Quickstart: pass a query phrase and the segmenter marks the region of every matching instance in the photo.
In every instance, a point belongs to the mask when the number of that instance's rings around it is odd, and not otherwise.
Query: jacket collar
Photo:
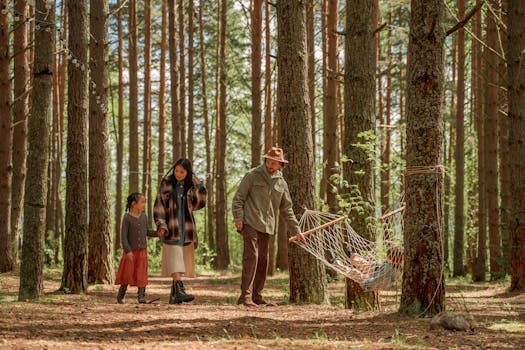
[[[274,175],[270,175],[266,166],[264,162],[258,167],[258,171],[262,173],[264,178],[267,183],[271,183],[274,179],[282,178],[282,173],[280,170],[276,171]]]

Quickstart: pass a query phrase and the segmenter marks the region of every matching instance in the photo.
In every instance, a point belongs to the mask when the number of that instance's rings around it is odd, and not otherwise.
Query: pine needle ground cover
[[[130,286],[124,306],[116,304],[117,285],[91,285],[87,295],[68,295],[56,291],[60,285],[60,271],[47,270],[44,283],[45,295],[37,302],[17,302],[18,274],[0,274],[0,349],[72,349],[286,349],[520,349],[525,342],[525,294],[509,294],[502,283],[471,283],[460,280],[447,281],[447,310],[468,316],[474,321],[474,331],[455,332],[442,329],[430,330],[430,319],[401,316],[395,312],[401,295],[393,291],[383,292],[382,297],[383,312],[356,312],[344,308],[344,281],[340,279],[329,284],[332,305],[287,305],[288,277],[284,273],[269,279],[265,291],[268,299],[281,305],[274,307],[247,308],[235,305],[238,294],[240,279],[238,274],[216,275],[201,274],[198,278],[186,280],[186,286],[197,298],[192,304],[168,305],[169,280],[152,276],[147,291],[148,300],[160,299],[149,304],[136,304],[136,288]]]

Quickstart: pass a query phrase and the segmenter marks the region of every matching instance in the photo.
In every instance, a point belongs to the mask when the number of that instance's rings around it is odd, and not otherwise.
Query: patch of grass
[[[391,338],[392,345],[393,344],[397,346],[406,346],[407,344],[407,338],[398,330],[400,329],[395,329],[394,333]]]
[[[516,320],[512,320],[502,319],[501,321],[493,324],[487,327],[488,328],[493,330],[497,330],[515,333],[525,333],[525,323]]]

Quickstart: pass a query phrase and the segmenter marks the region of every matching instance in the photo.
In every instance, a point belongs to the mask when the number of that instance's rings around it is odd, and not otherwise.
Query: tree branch
[[[446,32],[446,36],[448,36],[466,25],[470,19],[474,16],[476,12],[480,10],[483,5],[485,1],[486,0],[482,0],[466,15],[464,19],[460,21],[453,27]]]

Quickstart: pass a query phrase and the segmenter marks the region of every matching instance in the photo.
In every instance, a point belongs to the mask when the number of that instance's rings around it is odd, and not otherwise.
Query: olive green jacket
[[[271,177],[264,163],[259,166],[250,170],[243,178],[232,201],[232,206],[233,216],[235,221],[241,221],[258,231],[273,234],[275,229],[278,215],[285,219],[291,233],[294,234],[301,232],[299,225],[292,208],[292,203],[289,191],[288,186],[280,171],[278,171]]]

